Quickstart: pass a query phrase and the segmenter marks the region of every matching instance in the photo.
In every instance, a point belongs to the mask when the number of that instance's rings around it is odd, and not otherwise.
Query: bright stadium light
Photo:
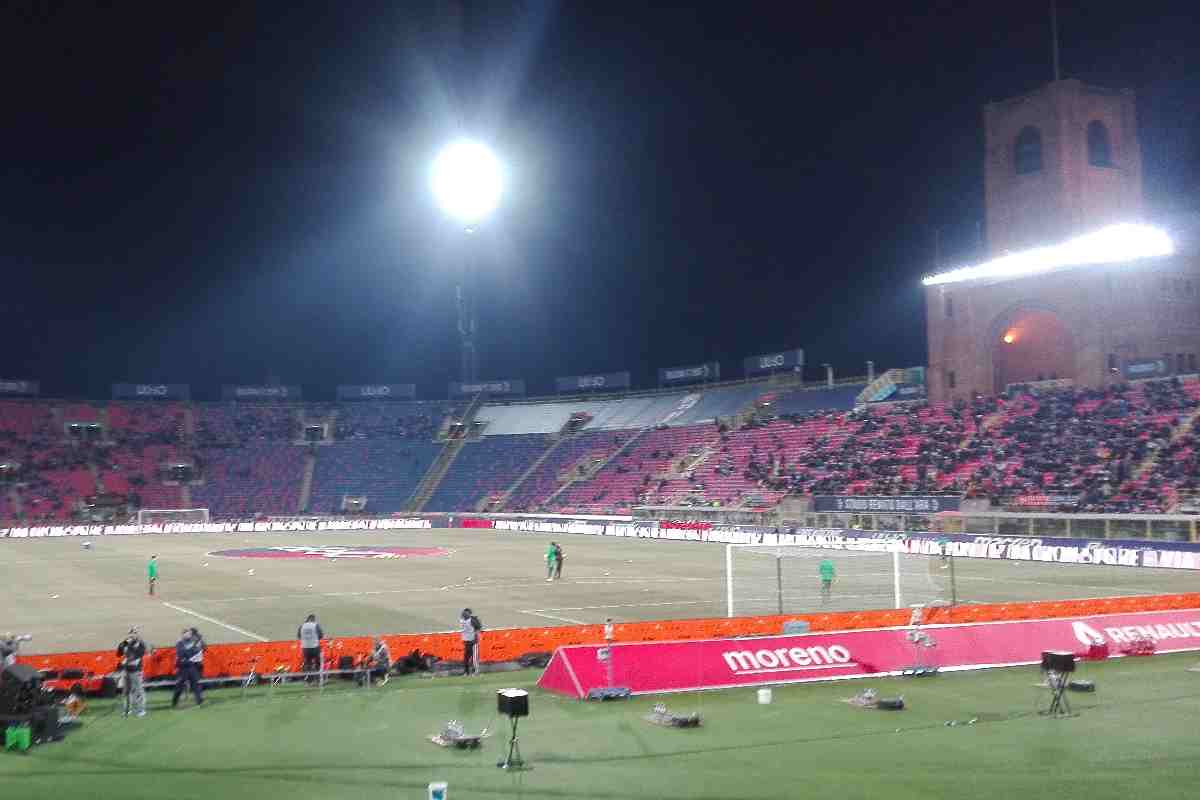
[[[498,159],[488,147],[473,140],[458,140],[446,146],[435,158],[431,172],[431,187],[438,204],[445,213],[466,224],[472,224],[480,221],[495,209],[499,201],[503,186],[502,172]]]
[[[924,278],[922,284],[930,286],[987,278],[1016,278],[1081,265],[1120,262],[1174,254],[1174,244],[1166,232],[1154,227],[1135,224],[1116,224],[1069,240],[1060,244],[1009,254],[977,266],[958,269]]]

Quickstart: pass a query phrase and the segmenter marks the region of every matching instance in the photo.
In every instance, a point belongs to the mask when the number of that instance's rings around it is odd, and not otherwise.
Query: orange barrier
[[[785,621],[806,620],[814,632],[902,626],[910,623],[909,609],[889,609],[829,613],[631,622],[614,625],[615,640],[626,642],[721,638],[779,634]],[[925,609],[925,624],[939,624],[1036,619],[1177,609],[1200,608],[1200,593],[939,607]],[[510,661],[532,652],[553,652],[558,646],[595,643],[603,641],[603,625],[570,626],[487,630],[482,635],[481,659],[485,661]],[[206,653],[204,673],[209,677],[247,674],[253,668],[262,675],[278,670],[297,671],[302,663],[297,641],[281,642],[211,645]],[[393,659],[401,658],[416,650],[448,661],[462,658],[462,645],[457,632],[385,635]],[[23,656],[18,660],[40,670],[79,670],[96,675],[117,669],[116,650]],[[330,639],[325,649],[327,663],[334,668],[342,655],[358,659],[367,654],[371,643],[370,637],[345,637]],[[174,648],[159,648],[146,661],[147,676],[152,679],[174,674]]]

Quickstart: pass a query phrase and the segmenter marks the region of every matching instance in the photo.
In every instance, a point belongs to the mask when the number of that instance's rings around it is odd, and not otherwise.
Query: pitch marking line
[[[190,615],[261,642],[267,642],[271,640],[268,638],[252,632],[199,613],[189,609],[167,602],[163,602],[162,605],[182,613]]]
[[[519,613],[529,614],[557,621],[565,622],[569,624],[581,625],[588,624],[580,620],[554,615],[532,610],[521,610]]]

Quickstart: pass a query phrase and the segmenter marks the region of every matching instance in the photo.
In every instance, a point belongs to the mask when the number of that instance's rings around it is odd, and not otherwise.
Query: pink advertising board
[[[608,648],[601,644],[560,647],[537,683],[541,688],[583,699],[592,688],[623,685],[638,694],[854,678],[898,674],[917,663],[947,671],[1038,663],[1044,650],[1061,650],[1082,653],[1095,643],[1106,642],[1114,655],[1136,642],[1153,641],[1157,653],[1200,650],[1200,609],[1055,619],[921,627],[921,631],[933,641],[933,647],[923,647],[911,641],[910,627],[752,638],[615,644]]]

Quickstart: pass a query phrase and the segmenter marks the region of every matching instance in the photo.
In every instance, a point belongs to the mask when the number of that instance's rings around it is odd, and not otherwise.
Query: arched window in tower
[[[1040,172],[1043,166],[1042,153],[1042,140],[1040,132],[1036,127],[1028,126],[1020,131],[1016,139],[1014,149],[1014,165],[1016,174],[1029,174]]]
[[[1087,133],[1088,163],[1093,166],[1106,167],[1112,167],[1110,141],[1107,129],[1103,122],[1095,120],[1088,124]]]

